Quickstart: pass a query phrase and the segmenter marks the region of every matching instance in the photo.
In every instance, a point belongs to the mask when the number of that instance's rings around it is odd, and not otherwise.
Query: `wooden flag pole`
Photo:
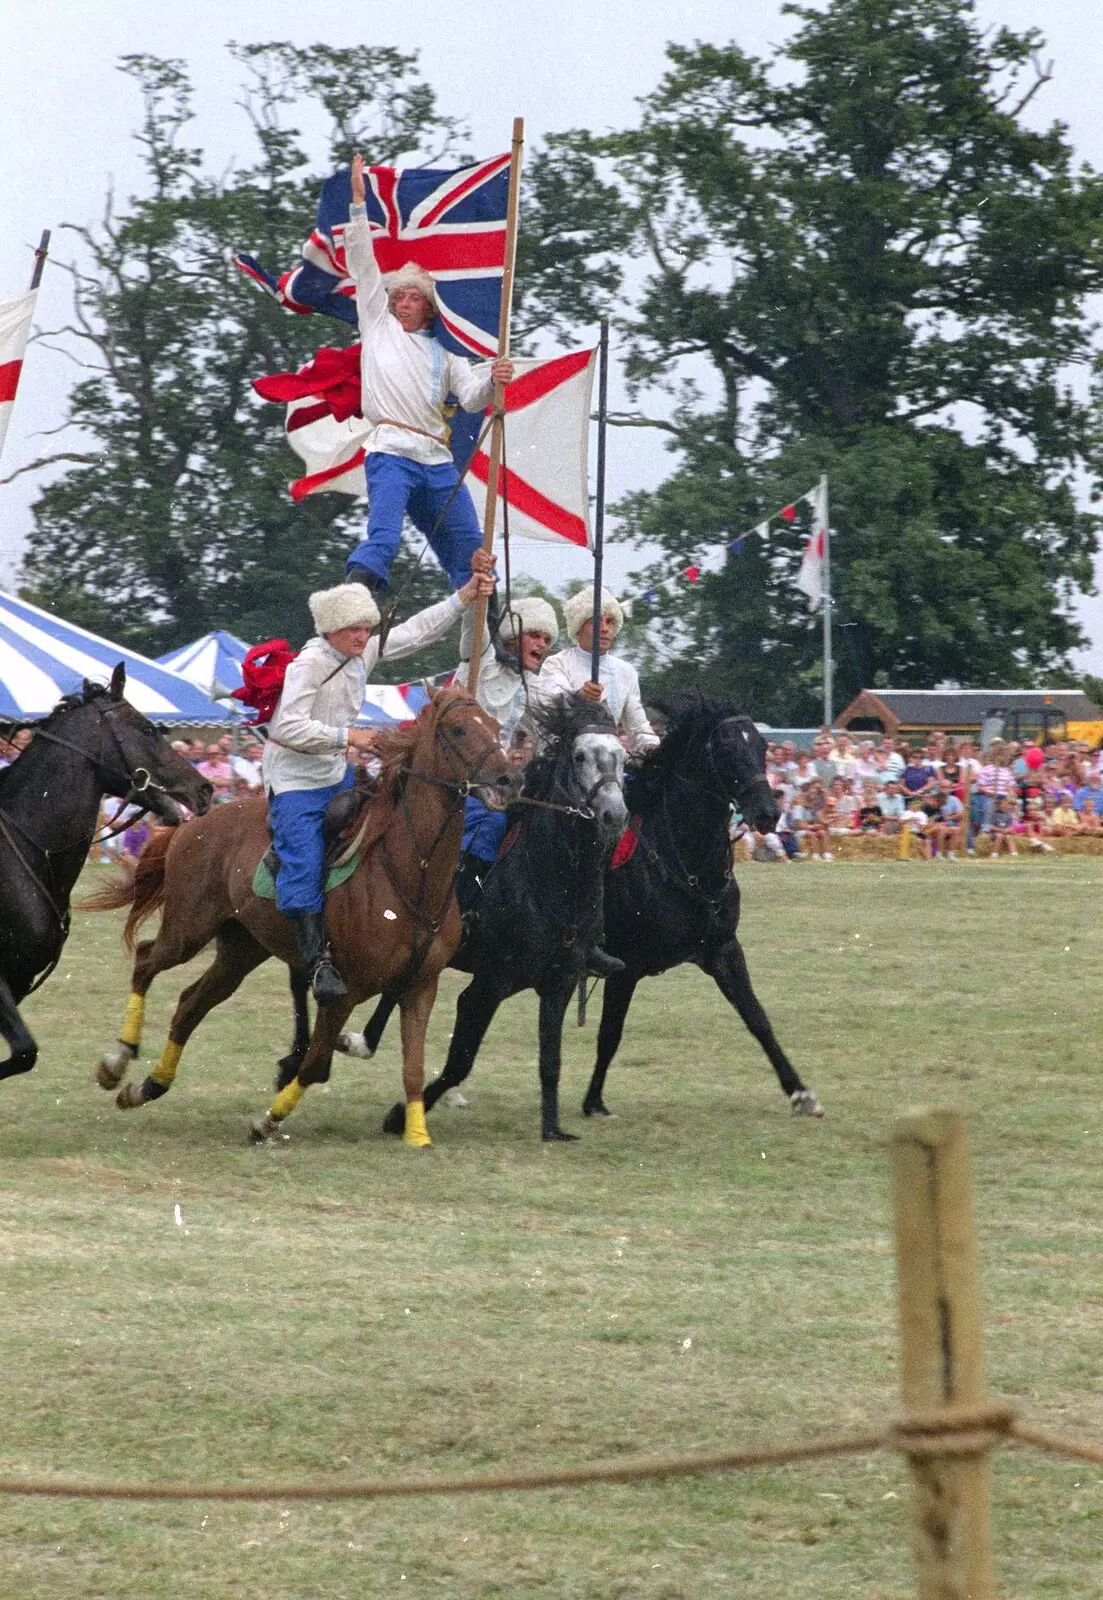
[[[523,118],[515,118],[513,123],[510,172],[507,207],[505,247],[499,321],[497,357],[501,359],[509,356],[511,309],[518,221],[519,193],[524,137]],[[492,550],[496,517],[501,458],[504,394],[502,386],[495,384],[493,401],[494,416],[491,428],[482,549],[489,554]],[[475,694],[482,654],[488,602],[484,595],[476,599],[467,689],[471,696]]]
[[[591,682],[600,684],[600,639],[602,606],[604,513],[605,507],[605,471],[607,424],[607,393],[609,338],[608,319],[602,319],[600,327],[598,378],[598,421],[594,531],[594,563],[591,662]],[[584,973],[579,982],[577,994],[577,1024],[579,1028],[586,1027],[588,997],[587,978]]]

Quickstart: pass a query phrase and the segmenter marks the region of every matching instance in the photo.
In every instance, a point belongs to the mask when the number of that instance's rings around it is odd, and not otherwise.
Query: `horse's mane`
[[[658,801],[672,777],[684,767],[689,750],[695,741],[708,735],[721,721],[743,714],[740,708],[728,700],[694,691],[663,697],[652,697],[650,702],[666,719],[667,726],[659,745],[645,754],[634,771],[631,799],[632,808],[644,815]]]
[[[360,848],[366,850],[382,835],[401,797],[409,763],[428,722],[434,726],[453,703],[471,699],[461,688],[451,685],[430,692],[429,701],[412,721],[383,731],[378,738],[375,753],[381,764],[381,769],[368,793],[364,809],[357,813],[358,819],[368,818]],[[356,823],[351,823],[346,830],[351,832]]]
[[[529,716],[538,733],[539,751],[526,765],[523,792],[526,797],[545,798],[554,785],[556,768],[565,749],[569,748],[581,732],[594,729],[616,733],[616,723],[607,708],[599,702],[589,702],[576,692],[531,708]]]

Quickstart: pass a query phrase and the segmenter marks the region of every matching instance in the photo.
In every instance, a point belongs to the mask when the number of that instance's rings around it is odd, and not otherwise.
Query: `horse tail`
[[[97,911],[115,910],[127,906],[131,907],[123,932],[124,946],[133,951],[137,928],[160,908],[165,898],[165,858],[174,836],[173,828],[163,827],[154,831],[136,862],[122,862],[118,874],[101,889],[80,902],[79,909]]]

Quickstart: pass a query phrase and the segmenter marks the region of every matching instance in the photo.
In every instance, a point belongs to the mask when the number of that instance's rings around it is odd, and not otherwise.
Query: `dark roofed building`
[[[1035,711],[1048,706],[1071,722],[1096,722],[1103,714],[1088,696],[1079,690],[1057,688],[1030,690],[964,689],[926,690],[863,689],[835,719],[835,727],[858,731],[880,732],[893,736],[941,730],[951,734],[977,734],[990,712]]]

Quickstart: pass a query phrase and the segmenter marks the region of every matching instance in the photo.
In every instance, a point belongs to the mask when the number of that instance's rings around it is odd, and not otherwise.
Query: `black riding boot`
[[[324,916],[323,912],[294,912],[290,914],[315,1000],[319,1006],[335,1003],[347,997],[347,989],[332,961],[326,940]]]
[[[349,564],[346,569],[345,582],[350,583],[358,583],[365,587],[375,596],[386,595],[389,591],[388,581],[366,567],[358,564]]]
[[[608,978],[625,971],[625,963],[608,952],[599,944],[595,944],[586,954],[586,971],[588,975],[598,978]]]

